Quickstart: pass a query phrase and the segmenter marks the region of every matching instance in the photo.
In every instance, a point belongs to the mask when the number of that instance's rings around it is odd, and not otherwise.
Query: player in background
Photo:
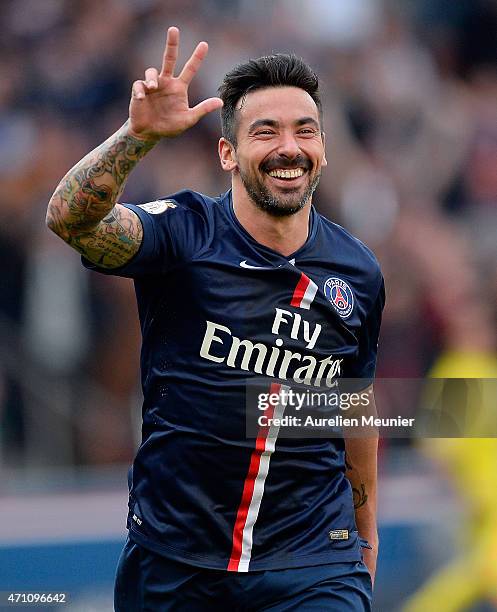
[[[187,90],[207,53],[207,43],[200,42],[178,76],[174,76],[179,42],[178,28],[169,28],[161,71],[150,67],[133,86],[127,123],[67,173],[52,196],[47,213],[47,226],[81,254],[87,268],[134,278],[142,332],[143,439],[133,467],[128,524],[130,535],[118,568],[115,603],[117,610],[335,610],[340,612],[370,610],[378,546],[376,522],[376,437],[329,440],[277,440],[277,430],[261,430],[256,445],[245,437],[244,380],[258,373],[274,377],[273,390],[280,390],[284,381],[331,381],[336,374],[372,383],[384,291],[378,264],[368,249],[344,230],[321,217],[311,207],[312,195],[326,162],[317,76],[300,60],[286,55],[261,58],[236,68],[226,76],[219,98],[206,99],[190,109]],[[188,190],[140,207],[118,202],[132,168],[161,140],[178,136],[209,113],[222,108],[223,136],[218,144],[221,167],[232,176],[232,190],[216,200]]]
[[[415,256],[422,267],[425,287],[439,286],[430,306],[437,319],[444,322],[444,348],[429,372],[430,379],[422,401],[447,419],[451,436],[421,439],[420,450],[437,462],[462,503],[464,511],[461,521],[454,530],[455,555],[448,563],[435,571],[403,605],[402,612],[423,612],[429,610],[440,612],[463,612],[484,601],[497,610],[497,440],[495,436],[496,418],[497,354],[492,313],[483,298],[485,287],[478,278],[475,261],[471,257],[471,245],[467,245],[453,226],[442,230],[439,224],[432,224],[431,230],[438,241],[437,255],[427,257],[425,245],[430,238],[426,231],[418,232],[404,242],[411,256]],[[455,271],[449,278],[445,272],[449,269]],[[462,302],[465,308],[453,308]]]

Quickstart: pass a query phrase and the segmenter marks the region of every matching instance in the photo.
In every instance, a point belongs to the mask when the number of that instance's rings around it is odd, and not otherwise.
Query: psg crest
[[[327,279],[324,285],[324,292],[327,298],[336,310],[340,317],[345,318],[349,317],[352,312],[354,304],[354,299],[352,291],[349,285],[344,281],[336,277],[332,277]]]

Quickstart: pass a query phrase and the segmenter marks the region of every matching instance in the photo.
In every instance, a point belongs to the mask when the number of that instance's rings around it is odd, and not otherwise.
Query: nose
[[[284,131],[280,134],[280,138],[278,144],[278,154],[289,159],[293,159],[300,154],[300,148],[295,136],[293,133]]]

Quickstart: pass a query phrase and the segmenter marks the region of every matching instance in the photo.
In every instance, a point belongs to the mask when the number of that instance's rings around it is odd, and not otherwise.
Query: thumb
[[[219,109],[223,107],[223,101],[217,97],[212,97],[214,98],[209,98],[201,102],[195,106],[191,109],[193,118],[194,118],[194,123],[196,123],[204,116],[209,113]]]

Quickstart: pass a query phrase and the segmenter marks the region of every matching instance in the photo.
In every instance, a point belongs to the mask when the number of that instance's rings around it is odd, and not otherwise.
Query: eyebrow
[[[249,133],[255,130],[260,127],[266,126],[275,127],[275,128],[279,126],[279,122],[275,120],[267,118],[268,119],[259,119],[253,122],[249,127]],[[295,121],[295,126],[300,126],[304,125],[311,124],[318,129],[320,129],[319,123],[315,119],[311,117],[304,117]]]
[[[320,129],[320,125],[319,125],[318,121],[311,117],[303,117],[295,122],[297,126],[303,126],[301,125],[311,124],[318,129]]]

